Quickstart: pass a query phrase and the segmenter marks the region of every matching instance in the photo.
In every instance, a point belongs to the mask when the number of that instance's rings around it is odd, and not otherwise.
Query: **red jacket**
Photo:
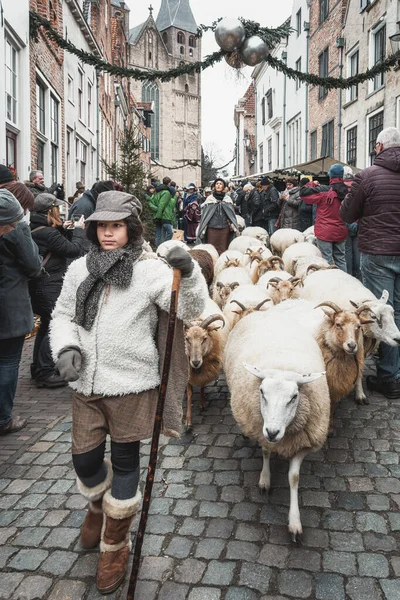
[[[300,195],[306,204],[317,204],[317,211],[316,220],[314,228],[315,234],[318,239],[328,242],[342,242],[346,240],[348,235],[348,231],[339,214],[341,203],[339,195],[343,198],[346,194],[347,190],[345,185],[341,179],[335,178],[330,180],[330,186],[320,185],[316,182],[312,182],[301,188]],[[343,185],[343,192],[341,188]]]

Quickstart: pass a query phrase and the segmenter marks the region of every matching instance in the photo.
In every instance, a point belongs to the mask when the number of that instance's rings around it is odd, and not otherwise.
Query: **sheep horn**
[[[219,290],[220,289],[224,287],[224,284],[221,282],[220,281],[216,282],[216,286]]]
[[[367,306],[362,305],[358,306],[356,311],[354,312],[358,315],[360,315],[362,312],[367,311],[372,314],[375,315],[374,311],[368,306]]]
[[[261,262],[262,258],[257,254],[255,254],[255,255],[251,257],[251,262],[255,261],[260,262]]]
[[[321,269],[321,266],[314,264],[312,264],[308,266],[306,272],[306,276],[308,276],[309,272],[312,270],[314,272]]]
[[[273,283],[280,283],[282,281],[281,278],[277,277],[272,277],[274,278],[269,279],[268,284],[272,282]]]
[[[230,260],[228,256],[226,256],[225,259],[225,263],[229,262],[229,260]]]
[[[245,254],[250,255],[252,254],[252,252],[251,248],[247,248],[245,252]]]
[[[338,305],[333,302],[329,301],[325,301],[314,307],[315,308],[326,306],[327,306],[333,309],[335,313],[340,313],[344,311],[338,306]]]
[[[243,311],[247,310],[245,306],[240,302],[234,299],[229,303],[236,303],[242,310]]]
[[[355,308],[358,309],[360,305],[357,303],[351,300],[350,301],[351,305]]]
[[[240,285],[239,282],[235,281],[235,282],[230,283],[228,287],[233,291],[234,289]]]
[[[271,298],[267,298],[265,299],[256,306],[254,310],[257,311],[259,311],[263,305],[267,302],[272,301]]]
[[[226,326],[225,325],[225,322],[223,317],[222,316],[218,314],[213,314],[215,315],[212,315],[203,320],[203,321],[200,325],[201,328],[206,329],[209,325],[218,320],[221,320],[223,324],[222,327]]]
[[[273,256],[269,259],[271,263],[278,262],[282,265],[284,265],[284,262],[282,258],[278,256]]]
[[[300,277],[292,277],[288,280],[295,286],[299,284],[298,283],[302,282]]]

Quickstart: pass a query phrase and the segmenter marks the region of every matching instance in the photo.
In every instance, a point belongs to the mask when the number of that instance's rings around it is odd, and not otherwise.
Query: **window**
[[[347,129],[346,152],[346,161],[348,165],[352,166],[356,166],[357,158],[357,126],[355,126],[348,130]]]
[[[6,166],[12,167],[17,170],[17,135],[6,128]]]
[[[74,91],[73,78],[69,75],[68,74],[67,93],[67,98],[72,104],[74,101]]]
[[[320,23],[323,23],[327,18],[329,14],[329,0],[320,0]]]
[[[84,75],[83,73],[80,69],[78,72],[78,116],[81,121],[83,118],[83,87]]]
[[[51,182],[53,183],[57,182],[58,178],[58,174],[57,170],[58,164],[58,154],[59,132],[59,103],[55,97],[51,93],[50,98],[50,128],[51,150],[51,162],[50,166],[51,174]]]
[[[183,33],[182,32],[178,32],[177,36],[177,40],[178,44],[185,44],[185,37]]]
[[[168,41],[168,36],[167,32],[165,32],[162,34],[162,38],[163,40],[165,45],[167,45]]]
[[[302,133],[301,120],[301,115],[298,115],[288,122],[287,127],[287,152],[288,166],[292,166],[297,164],[301,162]]]
[[[295,64],[295,68],[297,71],[301,71],[301,65],[302,61],[301,60],[301,56],[296,62]],[[296,90],[299,90],[301,86],[301,81],[298,79],[296,79]]]
[[[36,85],[36,126],[38,131],[44,135],[46,134],[45,119],[45,88],[41,82],[37,80]]]
[[[180,46],[180,54],[183,55],[184,53],[184,46]]]
[[[349,58],[349,76],[356,76],[359,72],[359,52],[358,50],[352,54]],[[358,85],[353,85],[349,90],[348,101],[355,101],[358,97]]]
[[[87,124],[88,128],[90,128],[92,124],[92,91],[93,87],[91,83],[88,83],[87,92]]]
[[[160,106],[159,89],[154,82],[147,81],[143,83],[142,90],[142,102],[154,102],[154,113],[152,118],[151,137],[151,157],[154,159],[159,159],[159,134],[160,112]]]
[[[195,36],[190,36],[189,39],[189,47],[194,48],[196,48],[196,40]]]
[[[193,57],[193,48],[189,48],[189,56],[192,57]]]
[[[386,54],[386,25],[384,24],[380,29],[373,33],[374,65],[379,64],[384,61]],[[376,90],[382,87],[385,83],[385,73],[381,73],[376,75],[374,79],[374,85],[373,89]]]
[[[271,119],[273,116],[273,103],[272,92],[272,88],[271,88],[267,91],[266,96],[268,111],[268,119]]]
[[[189,85],[187,84],[185,84],[185,92],[188,93],[189,91]]]
[[[317,132],[316,130],[310,133],[310,151],[311,157],[310,155],[311,160],[313,160],[317,159]]]
[[[334,157],[334,120],[331,121],[324,125],[323,124],[322,131],[321,157]]]
[[[261,105],[262,121],[263,126],[266,122],[266,110],[265,101],[266,99],[264,95],[261,100]]]
[[[382,111],[369,118],[369,128],[368,126],[369,134],[369,148],[370,164],[372,165],[374,161],[376,154],[376,139],[379,134],[383,129],[383,120],[384,112]]]
[[[327,77],[329,74],[329,49],[327,48],[318,56],[319,66],[319,75],[322,77]],[[327,96],[328,92],[327,88],[323,86],[319,86],[319,101]]]
[[[39,170],[44,173],[44,149],[45,145],[41,140],[37,140],[37,154],[36,169]]]
[[[302,14],[301,7],[296,14],[296,29],[297,37],[301,35],[301,26]]]
[[[77,164],[78,162],[77,171],[77,176],[82,183],[85,183],[86,179],[86,174],[87,152],[87,145],[81,141],[82,140],[77,139]]]
[[[259,171],[262,172],[264,167],[263,166],[263,145],[262,142],[259,146]]]
[[[5,84],[6,96],[6,119],[15,124],[17,123],[17,56],[18,58],[17,50],[10,42],[9,40],[6,40],[5,57],[5,72],[6,80]]]
[[[270,172],[272,169],[272,138],[269,138],[267,142],[268,160],[268,168]]]

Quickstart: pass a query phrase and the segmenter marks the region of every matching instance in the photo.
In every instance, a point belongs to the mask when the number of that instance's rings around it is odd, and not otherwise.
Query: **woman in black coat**
[[[12,416],[13,403],[18,379],[19,366],[25,337],[33,328],[33,316],[28,287],[28,279],[41,275],[42,261],[36,245],[33,241],[28,224],[19,222],[24,216],[24,212],[20,204],[10,191],[0,188],[0,435],[16,432],[26,426],[26,420]]]
[[[30,288],[33,311],[41,317],[40,328],[36,336],[31,367],[31,376],[36,379],[37,387],[53,388],[68,385],[59,375],[52,360],[49,343],[48,332],[52,311],[61,291],[64,276],[70,259],[78,258],[85,253],[85,236],[83,219],[76,223],[73,230],[64,229],[58,207],[61,203],[53,195],[45,193],[37,196],[35,200],[34,210],[30,216],[30,226],[33,239],[39,247],[39,251],[43,259],[43,265],[46,272],[42,277],[31,282]]]

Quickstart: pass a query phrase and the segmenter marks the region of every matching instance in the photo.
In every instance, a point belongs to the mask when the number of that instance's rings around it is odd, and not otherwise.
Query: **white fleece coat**
[[[85,395],[98,394],[108,396],[123,395],[151,389],[160,384],[159,357],[156,344],[157,308],[169,312],[173,269],[162,259],[144,256],[134,265],[131,284],[126,290],[113,286],[103,291],[95,321],[91,330],[87,331],[73,322],[75,314],[76,294],[79,285],[89,274],[86,265],[86,256],[73,262],[66,273],[62,290],[53,312],[50,330],[50,341],[54,361],[65,347],[74,346],[81,350],[83,361],[79,379],[69,385],[75,390]],[[177,317],[185,322],[195,319],[203,312],[208,295],[206,283],[198,264],[194,263],[192,275],[181,280]]]

